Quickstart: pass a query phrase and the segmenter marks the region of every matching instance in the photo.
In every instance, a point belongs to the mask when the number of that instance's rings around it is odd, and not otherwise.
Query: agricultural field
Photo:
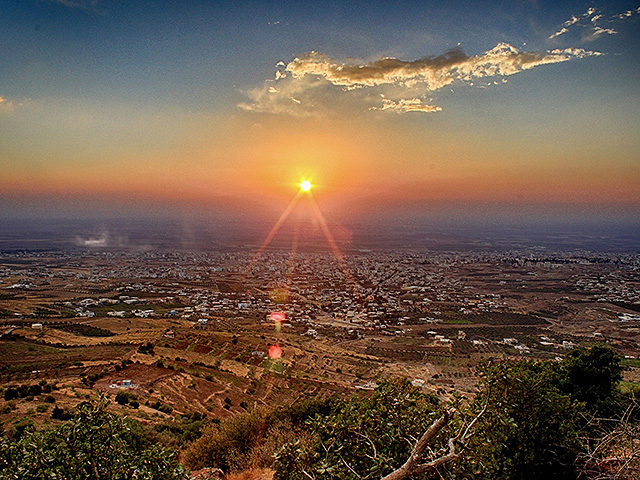
[[[476,367],[482,362],[504,357],[558,359],[576,345],[608,344],[625,357],[625,382],[631,387],[639,382],[638,258],[632,256],[615,264],[573,256],[527,261],[507,254],[483,257],[448,254],[437,259],[432,255],[371,254],[349,258],[355,284],[343,288],[343,272],[323,253],[300,254],[290,283],[276,281],[292,270],[289,256],[273,251],[247,273],[248,255],[241,252],[137,254],[129,252],[58,252],[46,257],[26,253],[6,255],[0,259],[0,422],[4,431],[12,435],[29,425],[56,422],[80,402],[106,395],[122,413],[150,424],[163,425],[193,415],[215,421],[257,408],[316,398],[370,391],[384,379],[403,376],[422,388],[445,398],[456,392],[472,397],[478,380]]]

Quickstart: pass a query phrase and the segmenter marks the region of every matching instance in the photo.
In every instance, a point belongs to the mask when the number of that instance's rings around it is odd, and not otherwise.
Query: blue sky
[[[567,204],[610,204],[633,211],[640,202],[639,114],[640,44],[640,2],[544,2],[540,1],[462,2],[282,2],[51,0],[0,1],[0,166],[6,173],[0,180],[0,197],[36,202],[48,197],[89,196],[107,201],[118,198],[196,202],[221,209],[236,197],[264,199],[277,206],[289,196],[286,185],[312,175],[325,185],[326,205],[372,208],[441,202]],[[428,60],[415,77],[405,73],[422,59],[437,59],[452,50],[464,56],[464,72],[457,63],[451,70],[436,70]],[[340,74],[349,66],[356,73],[374,64],[376,71],[368,78]],[[387,57],[406,63],[390,71],[379,62]],[[499,45],[500,60],[491,60],[491,52]]]

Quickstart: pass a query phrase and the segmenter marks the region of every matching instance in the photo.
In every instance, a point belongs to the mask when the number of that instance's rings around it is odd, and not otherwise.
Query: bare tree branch
[[[441,456],[426,463],[420,463],[429,448],[429,444],[433,439],[447,424],[452,419],[456,412],[453,408],[446,411],[437,419],[433,423],[416,443],[408,459],[401,467],[382,478],[381,480],[403,480],[415,474],[422,474],[432,471],[456,458],[461,452],[456,450],[456,445],[460,445],[462,449],[472,433],[472,429],[482,415],[486,412],[490,396],[490,392],[488,392],[487,399],[483,408],[473,419],[468,425],[463,424],[457,435],[448,439],[446,452]]]
[[[359,478],[363,478],[344,460],[344,459],[340,453],[338,451],[338,455],[345,466],[355,475]]]
[[[583,466],[583,474],[588,478],[594,480],[614,479],[627,480],[640,478],[640,429],[632,419],[632,416],[639,406],[634,400],[620,419],[592,419],[596,426],[615,422],[615,427],[601,427],[605,432],[603,436],[585,439],[585,444],[589,445],[595,441],[594,447],[580,459]]]
[[[375,445],[371,440],[368,435],[365,435],[358,432],[354,432],[357,433],[355,434],[365,439],[371,446],[373,450],[373,457],[365,453],[366,456],[373,459],[377,459],[378,453],[377,455],[377,450]]]
[[[381,479],[382,480],[402,480],[408,477],[415,472],[418,465],[431,441],[446,425],[451,419],[455,413],[454,408],[446,411],[438,418],[432,424],[417,442],[406,462],[398,469]]]

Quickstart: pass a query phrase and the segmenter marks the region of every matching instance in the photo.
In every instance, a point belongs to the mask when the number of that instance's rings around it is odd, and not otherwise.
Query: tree
[[[454,478],[475,478],[497,480],[576,479],[575,460],[582,447],[579,436],[579,421],[580,405],[569,396],[558,389],[558,373],[554,363],[546,361],[504,361],[486,364],[481,369],[483,376],[478,393],[473,402],[472,408],[478,409],[482,405],[487,405],[487,410],[478,425],[476,434],[470,442],[467,456],[457,468]]]
[[[175,452],[150,444],[139,423],[125,417],[121,418],[107,411],[105,401],[97,403],[84,403],[79,405],[69,420],[57,427],[28,433],[16,442],[1,440],[0,457],[0,477],[4,479],[29,480],[43,479],[94,480],[157,479],[168,480],[189,479],[186,470],[178,464]]]
[[[575,348],[566,355],[559,370],[560,374],[560,389],[569,394],[573,398],[584,403],[589,411],[600,417],[609,417],[621,412],[621,406],[619,399],[618,385],[622,378],[622,367],[619,355],[609,347],[601,345],[596,345],[587,349],[583,348]]]
[[[121,405],[125,405],[129,403],[130,397],[128,392],[124,390],[119,390],[115,397],[116,404],[117,403]]]

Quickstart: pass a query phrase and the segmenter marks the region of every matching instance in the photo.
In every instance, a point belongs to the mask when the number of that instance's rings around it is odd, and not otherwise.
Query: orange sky
[[[59,195],[123,197],[164,201],[191,201],[216,208],[221,202],[262,203],[276,209],[290,199],[303,179],[311,179],[317,197],[329,208],[346,208],[350,205],[400,204],[404,202],[435,201],[640,204],[640,163],[619,156],[614,163],[598,152],[545,147],[523,151],[522,146],[472,134],[457,140],[447,133],[423,131],[420,127],[402,122],[316,119],[295,121],[264,117],[259,119],[240,114],[227,119],[206,121],[206,133],[202,125],[194,125],[174,147],[165,151],[108,153],[62,151],[50,153],[49,162],[18,162],[3,166],[0,189],[5,195]],[[51,163],[52,155],[60,159]]]

